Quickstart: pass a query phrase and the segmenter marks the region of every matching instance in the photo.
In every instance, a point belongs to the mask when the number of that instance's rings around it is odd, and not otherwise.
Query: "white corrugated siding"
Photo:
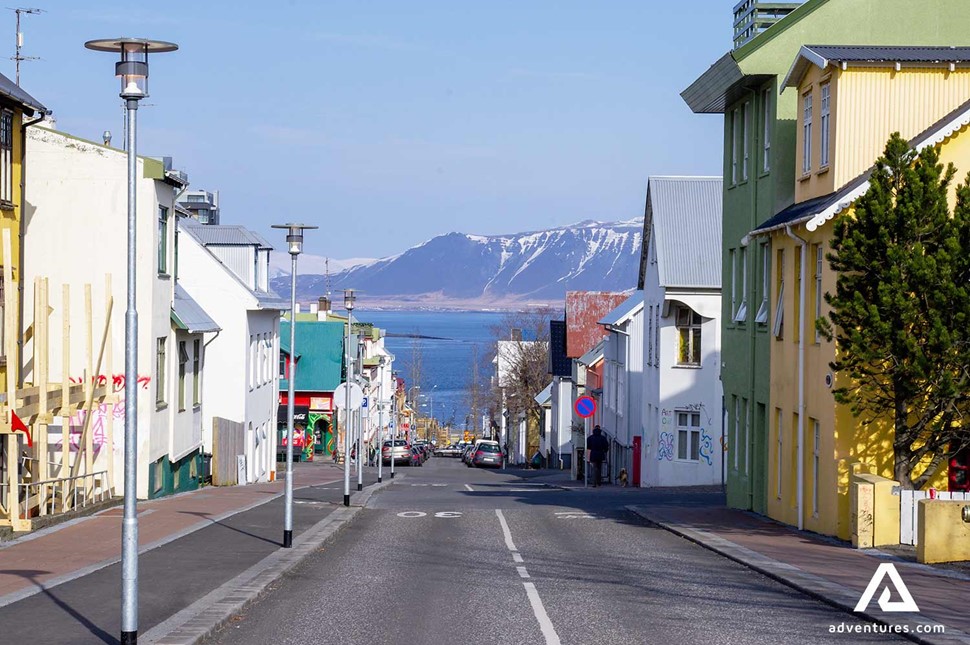
[[[206,247],[242,281],[251,290],[255,290],[254,261],[255,246],[227,246],[211,245]]]

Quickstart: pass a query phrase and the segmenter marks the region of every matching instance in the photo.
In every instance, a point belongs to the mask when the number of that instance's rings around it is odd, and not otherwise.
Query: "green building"
[[[772,249],[763,240],[747,244],[747,233],[787,209],[810,207],[812,203],[793,205],[796,183],[804,178],[795,159],[797,91],[778,92],[802,45],[966,45],[970,39],[970,17],[965,0],[809,0],[799,5],[745,0],[735,6],[735,48],[718,60],[681,94],[693,112],[724,115],[723,153],[724,201],[723,206],[722,377],[728,444],[727,465],[728,505],[766,513],[769,398],[772,305],[768,280]]]

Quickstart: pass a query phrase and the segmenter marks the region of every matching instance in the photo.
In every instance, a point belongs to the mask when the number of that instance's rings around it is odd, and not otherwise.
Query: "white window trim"
[[[813,510],[813,517],[818,517],[819,509],[819,482],[820,460],[820,425],[818,420],[813,420],[813,435],[814,439],[813,460],[812,506]]]
[[[771,87],[764,89],[763,98],[763,160],[762,171],[766,173],[770,172],[771,127],[771,111],[770,113],[772,92]]]
[[[742,107],[742,143],[741,147],[742,153],[741,181],[748,181],[749,153],[749,139],[748,135],[750,115],[749,103],[745,102]]]
[[[782,500],[782,465],[784,449],[783,442],[783,414],[781,408],[776,408],[776,442],[777,446],[776,451],[776,499]]]
[[[810,173],[812,169],[812,132],[813,120],[812,116],[813,106],[813,99],[811,93],[802,95],[803,141],[802,174]]]
[[[739,109],[732,110],[731,147],[731,162],[732,166],[731,173],[731,181],[732,185],[738,185],[738,160],[739,152],[738,148],[739,118]]]
[[[733,396],[734,408],[734,444],[730,447],[733,453],[733,468],[736,473],[739,469],[740,442],[740,397],[736,396]]]
[[[692,434],[696,433],[698,437],[698,447],[700,447],[701,422],[700,417],[700,413],[683,410],[674,410],[674,417],[677,423],[675,427],[675,460],[679,462],[688,463],[699,463],[701,459],[699,450],[697,459],[691,458],[691,446]],[[681,445],[680,432],[686,430],[686,440],[685,453],[687,456],[683,458],[680,457],[680,449]],[[688,425],[684,426],[680,425],[679,420],[679,414],[686,414]],[[696,416],[699,425],[690,425]]]
[[[780,283],[775,310],[773,328],[773,333],[776,338],[781,338],[783,331],[784,297],[784,291],[785,283],[784,276],[785,258],[784,250],[782,249],[779,256],[778,274]]]
[[[747,304],[746,300],[747,290],[747,267],[746,248],[743,247],[739,249],[738,258],[741,271],[741,284],[742,286],[740,304],[735,312],[733,320],[737,323],[745,323],[747,316]],[[735,297],[732,293],[732,299]]]
[[[826,83],[820,86],[820,168],[824,168],[828,167],[830,161],[829,157],[830,149],[829,140],[830,118],[830,84]]]
[[[816,252],[815,301],[815,320],[821,319],[821,308],[823,296],[822,285],[822,277],[824,253],[824,249],[822,245],[818,245]],[[816,325],[814,336],[814,342],[819,345],[821,341],[821,335]]]

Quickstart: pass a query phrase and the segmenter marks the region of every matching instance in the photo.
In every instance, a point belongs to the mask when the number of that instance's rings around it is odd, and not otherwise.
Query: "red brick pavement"
[[[120,558],[120,543],[122,508],[115,507],[85,518],[47,529],[41,534],[13,541],[0,547],[0,601],[6,595],[48,583],[84,570],[98,567]],[[187,493],[139,503],[139,544],[141,548],[212,524],[211,518],[232,515],[284,493],[284,481],[278,480],[273,482],[231,487],[208,487]],[[328,462],[294,463],[294,484],[296,489],[303,487],[342,480],[342,469]],[[33,569],[36,573],[29,579],[22,574],[25,569]],[[4,571],[18,572],[18,576]]]
[[[703,530],[777,561],[790,565],[862,594],[880,563],[886,561],[875,553],[857,550],[842,542],[782,525],[754,514],[721,507],[693,508],[656,506],[649,509],[650,518],[680,524]],[[925,565],[894,560],[894,564],[919,607],[921,616],[931,619],[970,634],[970,612],[967,607],[970,596],[970,581],[967,576]]]

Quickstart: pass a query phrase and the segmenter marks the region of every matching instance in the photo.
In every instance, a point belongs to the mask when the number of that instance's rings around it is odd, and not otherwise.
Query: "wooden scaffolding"
[[[94,309],[91,284],[83,285],[84,314],[82,330],[72,329],[70,284],[62,284],[58,314],[61,322],[60,345],[54,352],[61,377],[57,382],[51,381],[50,319],[55,310],[51,307],[48,278],[37,277],[33,284],[33,322],[21,333],[18,327],[16,285],[8,262],[3,268],[3,349],[7,358],[6,391],[0,395],[0,441],[3,457],[0,467],[0,526],[10,526],[15,531],[31,531],[34,518],[71,512],[110,499],[114,494],[114,410],[121,402],[115,392],[120,389],[111,377],[112,368],[111,317],[113,305],[110,274],[105,278],[103,323],[100,327],[100,343],[96,351],[94,343]],[[84,333],[84,365],[71,366],[72,341],[78,332]],[[24,365],[17,365],[18,341],[32,348],[31,357]],[[4,229],[2,239],[4,257],[11,257],[10,233]],[[30,381],[17,388],[18,372],[32,375]],[[72,369],[79,370],[80,377],[71,378]],[[95,422],[99,441],[95,446]]]

